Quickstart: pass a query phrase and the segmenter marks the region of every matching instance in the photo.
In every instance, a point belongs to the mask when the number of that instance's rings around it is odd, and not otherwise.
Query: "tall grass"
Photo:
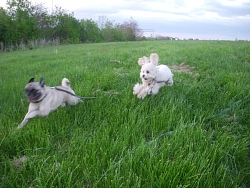
[[[0,54],[0,79],[1,83],[0,116],[0,187],[216,187],[250,187],[250,181],[250,133],[249,129],[250,119],[250,104],[249,100],[250,90],[250,43],[241,41],[148,41],[142,42],[87,44],[48,47],[24,51],[18,51]],[[69,78],[72,87],[78,96],[96,96],[99,98],[67,108],[60,108],[45,118],[35,117],[22,130],[14,131],[27,111],[28,104],[23,91],[24,86],[31,77],[44,78],[46,85],[51,86],[59,85],[63,77]],[[132,89],[135,83],[140,82],[139,74],[140,68],[137,63],[137,59],[153,52],[158,53],[161,63],[171,67],[183,63],[192,67],[191,73],[179,72],[174,72],[174,78],[178,81],[171,87],[163,87],[156,96],[147,96],[143,101],[132,94]]]

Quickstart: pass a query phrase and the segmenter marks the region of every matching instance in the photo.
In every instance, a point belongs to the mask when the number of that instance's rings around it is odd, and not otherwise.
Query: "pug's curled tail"
[[[66,88],[70,88],[70,82],[67,78],[63,78],[62,81],[61,85]]]

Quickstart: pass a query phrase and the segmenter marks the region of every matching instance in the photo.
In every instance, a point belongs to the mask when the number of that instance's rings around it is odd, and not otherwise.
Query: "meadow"
[[[144,41],[137,42],[86,44],[56,46],[4,53],[0,53],[0,76],[1,86],[0,109],[0,187],[6,188],[31,187],[82,187],[86,188],[101,187],[127,187],[131,188],[146,187],[182,188],[186,187],[227,188],[250,188],[250,42],[242,41]],[[78,96],[93,96],[98,97],[81,104],[65,108],[61,107],[46,117],[34,117],[22,130],[16,130],[17,125],[21,122],[28,110],[28,102],[24,94],[24,87],[32,76],[38,81],[43,76],[46,86],[53,86],[60,85],[62,78],[67,77],[71,82],[71,86]],[[141,81],[139,77],[140,68],[137,63],[138,57],[149,56],[153,51],[159,54],[161,64],[166,64],[173,70],[175,82],[173,86],[161,88],[157,95],[150,95],[142,100],[133,95],[132,91],[134,84]]]

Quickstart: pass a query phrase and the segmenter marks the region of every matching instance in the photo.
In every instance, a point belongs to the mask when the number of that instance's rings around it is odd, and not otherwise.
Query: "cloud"
[[[108,0],[104,2],[99,0],[83,1],[73,0],[68,1],[52,0],[32,0],[33,3],[38,2],[45,1],[45,5],[50,9],[55,5],[74,13],[74,17],[78,19],[91,19],[95,21],[98,21],[99,16],[106,16],[110,21],[114,21],[118,23],[122,23],[128,20],[132,17],[139,25],[140,29],[153,29],[155,34],[157,33],[161,34],[172,33],[178,34],[183,33],[189,36],[195,35],[216,37],[220,36],[232,40],[239,38],[250,40],[250,0],[201,0],[197,1],[183,0]]]
[[[191,36],[195,35],[204,36],[207,38],[211,38],[221,36],[218,38],[224,38],[233,40],[237,37],[239,38],[250,39],[250,28],[250,2],[246,0],[201,0],[197,1],[181,0],[140,0],[136,1],[132,0],[112,0],[108,0],[104,3],[93,0],[90,4],[80,5],[75,10],[75,16],[79,18],[91,18],[96,21],[100,15],[106,15],[108,19],[120,23],[127,20],[131,17],[138,22],[141,29],[153,29],[156,34],[176,33],[182,35]]]

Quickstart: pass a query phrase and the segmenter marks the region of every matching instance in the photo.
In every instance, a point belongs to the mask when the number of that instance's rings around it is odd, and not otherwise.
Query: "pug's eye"
[[[32,90],[27,89],[23,90],[27,93],[31,91]]]
[[[146,71],[147,75],[149,72],[150,71]]]

